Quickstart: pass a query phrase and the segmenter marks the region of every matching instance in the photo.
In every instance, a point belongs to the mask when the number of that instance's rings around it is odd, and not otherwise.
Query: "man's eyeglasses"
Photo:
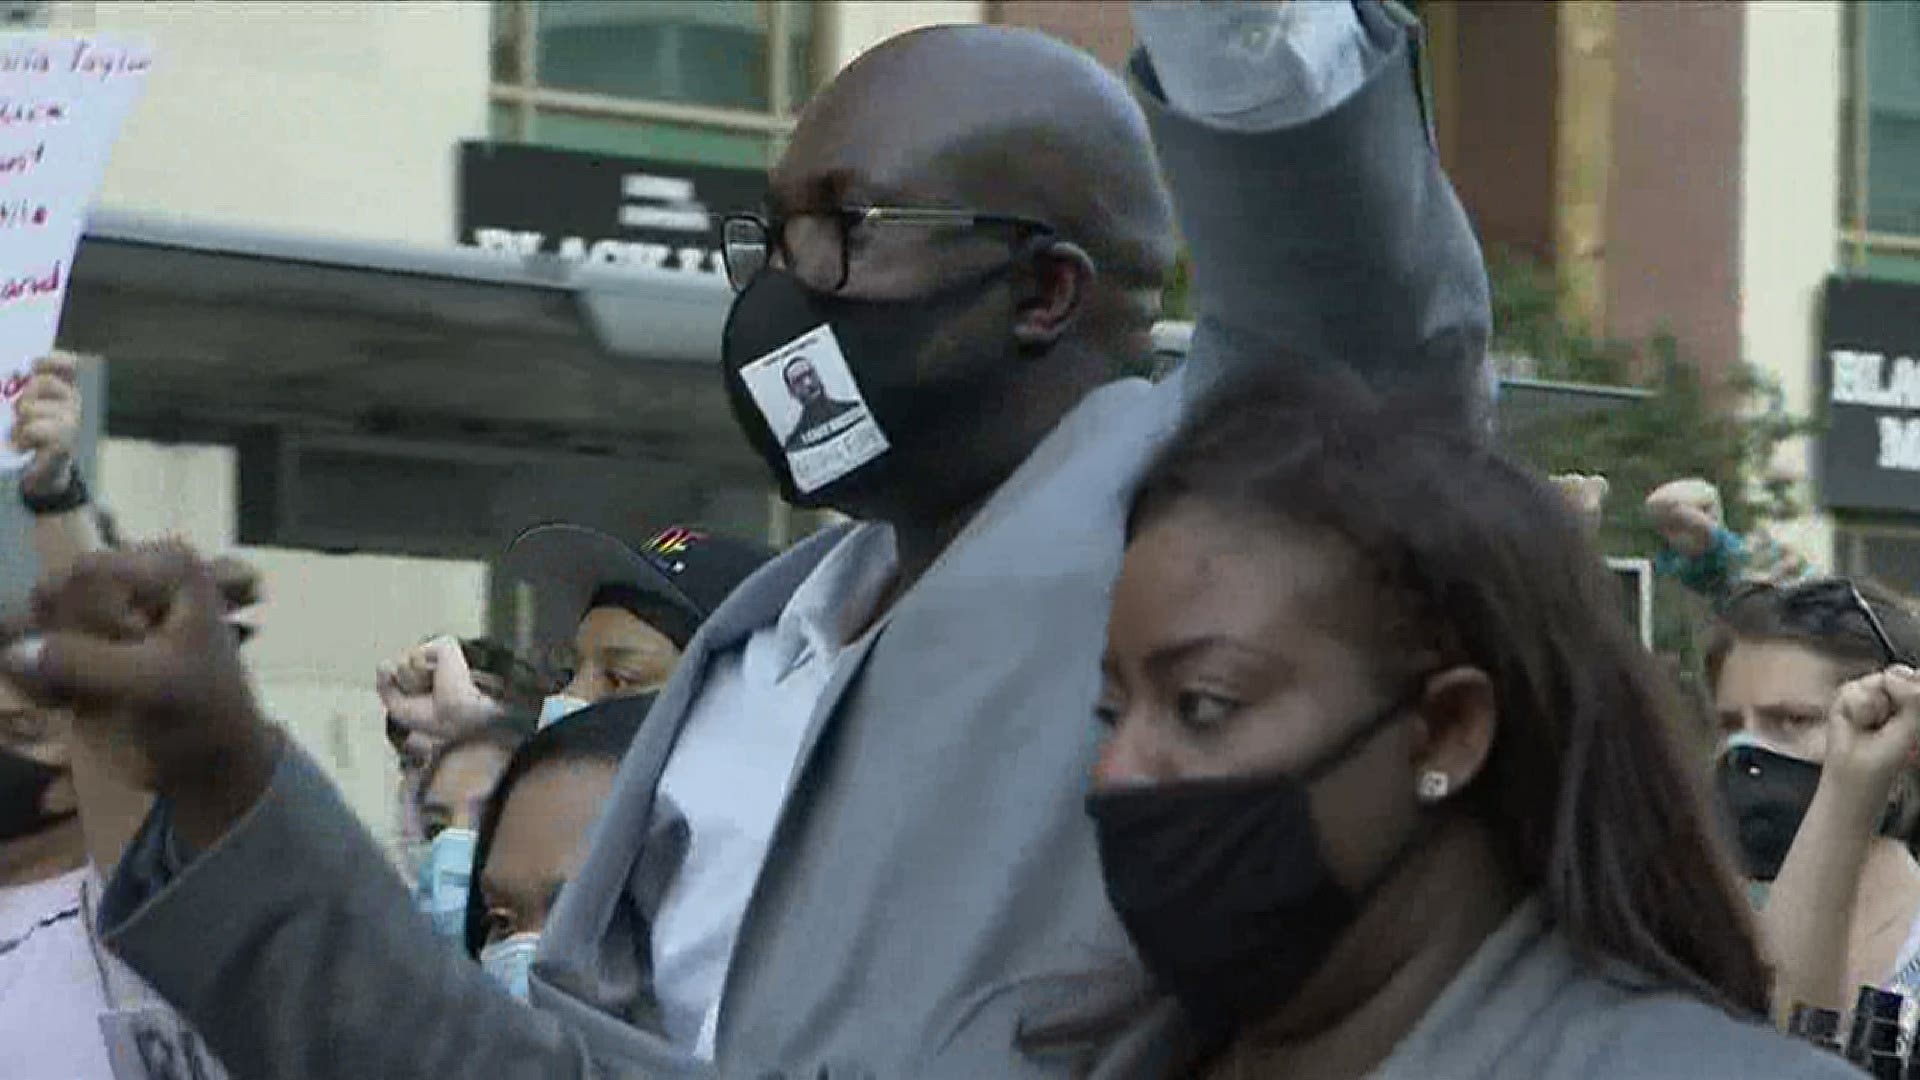
[[[1857,635],[1862,624],[1880,653],[1884,664],[1911,664],[1913,660],[1894,644],[1878,614],[1852,581],[1835,576],[1786,586],[1752,583],[1738,588],[1728,598],[1726,606],[1730,608],[1762,594],[1775,593],[1781,613],[1809,633],[1818,636]]]
[[[849,277],[853,250],[867,241],[869,231],[884,227],[966,230],[997,228],[1038,235],[1052,235],[1052,226],[1030,218],[953,209],[853,206],[787,215],[750,213],[729,215],[723,221],[723,254],[730,284],[741,291],[776,255],[788,270],[816,291],[832,293],[844,287]]]

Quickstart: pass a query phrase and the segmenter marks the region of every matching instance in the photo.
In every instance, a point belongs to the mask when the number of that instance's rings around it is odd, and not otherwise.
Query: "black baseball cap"
[[[685,526],[667,527],[642,544],[632,545],[597,529],[557,522],[530,528],[511,541],[497,569],[510,580],[527,582],[534,590],[536,638],[541,646],[569,639],[580,619],[591,609],[606,606],[625,608],[659,630],[683,650],[695,632],[733,590],[775,554],[770,547]]]

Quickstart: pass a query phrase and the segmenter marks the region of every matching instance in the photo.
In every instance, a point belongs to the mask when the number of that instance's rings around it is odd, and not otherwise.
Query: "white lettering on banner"
[[[477,229],[475,233],[476,245],[487,251],[518,256],[538,255],[544,239],[543,233],[528,232],[499,229]]]
[[[694,183],[689,179],[636,173],[622,177],[623,198],[665,205],[621,205],[617,217],[619,224],[626,228],[648,228],[691,233],[706,233],[711,226],[712,220],[707,208],[696,200]]]
[[[1885,408],[1920,410],[1920,359],[1905,356],[1894,359],[1890,367],[1886,356],[1876,352],[1836,349],[1829,354],[1832,383],[1830,399],[1833,404],[1858,405]]]
[[[684,209],[623,205],[619,213],[619,222],[625,228],[648,228],[687,232],[706,232],[710,223],[710,217],[704,209]]]
[[[1878,466],[1883,469],[1910,471],[1920,471],[1920,418],[1883,417],[1878,418],[1879,444]]]
[[[621,181],[624,198],[672,203],[690,203],[694,201],[695,189],[692,181],[684,178],[666,177],[638,173],[625,175]]]
[[[588,240],[581,236],[560,237],[553,255],[564,262],[587,262],[615,267],[653,269],[722,277],[725,272],[723,253],[719,250],[692,246],[676,248],[658,242],[609,239]],[[547,238],[543,233],[477,226],[473,231],[474,247],[485,252],[516,258],[536,257],[541,253]]]
[[[102,179],[111,146],[125,117],[140,94],[152,63],[150,50],[141,43],[89,35],[71,36],[35,32],[0,34],[0,228],[7,238],[0,245],[0,442],[2,448],[11,434],[13,405],[25,385],[32,361],[53,347],[74,252],[85,225],[87,208]],[[23,457],[9,450],[0,450],[0,467],[17,467]]]

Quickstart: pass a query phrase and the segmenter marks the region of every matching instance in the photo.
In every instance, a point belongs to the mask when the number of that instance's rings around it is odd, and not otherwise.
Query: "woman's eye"
[[[1105,703],[1098,703],[1093,711],[1096,722],[1109,730],[1116,728],[1121,716],[1121,709],[1117,706]]]
[[[1199,732],[1209,732],[1216,728],[1230,716],[1238,706],[1236,702],[1208,693],[1191,691],[1180,694],[1177,700],[1178,718],[1183,727]]]

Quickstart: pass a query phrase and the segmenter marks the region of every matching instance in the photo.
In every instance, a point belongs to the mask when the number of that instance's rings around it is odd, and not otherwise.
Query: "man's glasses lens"
[[[757,219],[749,217],[732,217],[723,222],[723,254],[730,284],[736,290],[744,289],[749,281],[767,264],[770,244],[766,225]]]

